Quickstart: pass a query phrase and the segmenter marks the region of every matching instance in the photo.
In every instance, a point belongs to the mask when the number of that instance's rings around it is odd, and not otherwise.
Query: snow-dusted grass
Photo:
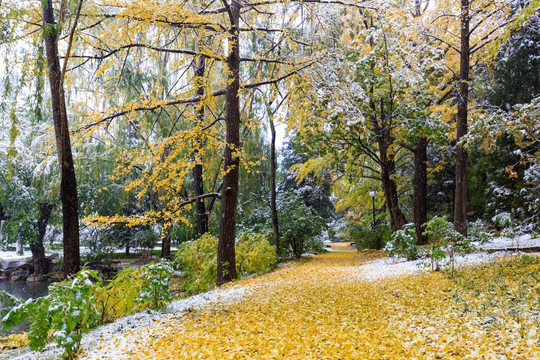
[[[475,244],[478,249],[483,250],[500,249],[513,248],[522,249],[520,248],[536,247],[540,247],[540,238],[532,238],[530,234],[522,234],[524,235],[519,235],[513,238],[503,237],[496,237],[491,241],[485,244]]]
[[[361,278],[368,280],[376,280],[403,275],[419,273],[429,268],[428,259],[421,259],[413,261],[407,261],[401,258],[392,258],[386,257],[374,260],[361,266],[357,275]],[[471,265],[490,261],[512,253],[514,251],[500,251],[489,253],[484,251],[496,249],[507,249],[534,247],[540,247],[540,238],[533,238],[529,235],[523,235],[518,238],[514,239],[503,237],[498,237],[486,244],[473,244],[479,251],[462,256],[456,256],[456,265],[459,266]]]

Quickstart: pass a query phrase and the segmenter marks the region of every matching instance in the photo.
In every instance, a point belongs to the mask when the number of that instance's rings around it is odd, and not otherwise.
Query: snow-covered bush
[[[35,299],[30,299],[25,302],[13,299],[11,308],[3,309],[2,327],[9,329],[29,319],[29,329],[28,336],[31,350],[42,350],[47,343],[49,331],[53,330],[52,335],[55,339],[58,346],[64,349],[63,358],[72,359],[77,354],[82,336],[86,332],[99,321],[99,313],[96,307],[96,299],[92,294],[92,289],[100,283],[100,279],[96,271],[83,270],[62,282],[50,285],[49,290],[49,295]],[[98,280],[97,285],[92,280]]]
[[[469,224],[468,236],[471,241],[477,241],[481,243],[481,244],[485,244],[493,239],[493,235],[486,231],[486,227],[482,220],[479,219]]]
[[[319,242],[313,241],[321,232],[327,228],[326,220],[317,214],[313,208],[305,205],[302,198],[295,193],[288,193],[282,196],[278,205],[281,237],[280,256],[285,258],[292,256],[299,259],[305,252],[316,252],[320,251]]]
[[[140,292],[139,297],[137,301],[148,303],[152,309],[157,310],[164,308],[172,299],[171,295],[169,282],[171,275],[176,274],[169,261],[162,259],[161,261],[153,264],[146,265],[139,277],[143,281]]]
[[[454,230],[453,224],[447,221],[446,217],[441,217],[435,216],[426,223],[426,230],[424,234],[428,237],[429,241],[428,252],[431,268],[434,270],[439,270],[443,260],[447,258],[449,263],[452,276],[454,274],[456,254],[464,254],[471,251],[471,239],[462,235]]]
[[[397,256],[406,258],[408,260],[412,260],[417,258],[418,252],[416,244],[417,242],[414,224],[410,223],[405,225],[404,225],[403,229],[397,231],[392,234],[391,239],[386,245],[384,249],[388,254],[390,256]]]
[[[511,226],[512,221],[511,220],[511,216],[509,213],[505,212],[501,212],[496,214],[496,215],[492,217],[492,221],[498,229],[504,229],[510,226]]]

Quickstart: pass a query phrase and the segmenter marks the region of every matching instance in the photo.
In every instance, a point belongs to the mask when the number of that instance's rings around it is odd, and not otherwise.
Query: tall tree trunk
[[[424,245],[428,243],[427,237],[423,234],[425,230],[425,224],[427,221],[427,152],[428,140],[422,136],[419,140],[414,153],[414,219],[416,236],[418,245]]]
[[[47,59],[51,92],[52,108],[56,142],[61,177],[60,186],[60,194],[62,206],[63,220],[64,266],[64,275],[67,276],[79,272],[80,266],[79,228],[77,187],[70,141],[62,75],[58,54],[58,27],[55,23],[52,0],[42,0],[43,29]]]
[[[393,227],[397,230],[401,230],[406,223],[407,225],[407,221],[403,213],[399,207],[397,191],[397,187],[394,180],[392,178],[393,174],[395,174],[395,164],[394,160],[386,160],[381,167],[381,177],[383,189],[388,210],[390,214]]]
[[[460,15],[461,29],[460,68],[457,105],[457,135],[456,140],[458,143],[456,147],[455,201],[454,202],[454,229],[465,236],[467,235],[467,154],[465,150],[458,142],[467,134],[468,128],[468,106],[469,84],[470,54],[470,47],[469,0],[461,0],[461,17]]]
[[[4,243],[3,242],[3,227],[5,216],[4,209],[1,203],[0,206],[0,244]]]
[[[171,257],[171,240],[170,233],[167,228],[167,230],[163,230],[167,233],[162,237],[162,246],[161,253],[160,257],[166,259],[172,258]]]
[[[397,191],[397,187],[393,178],[393,176],[396,172],[396,168],[394,156],[388,153],[393,140],[391,133],[390,126],[383,122],[381,127],[375,120],[374,123],[374,129],[376,133],[378,143],[380,160],[381,162],[381,180],[386,202],[387,208],[390,214],[392,224],[396,230],[401,230],[407,221],[399,206]],[[384,117],[384,113],[381,106],[381,111],[382,117]]]
[[[269,118],[271,134],[271,143],[270,166],[271,194],[271,204],[270,202],[272,217],[272,221],[274,236],[274,242],[276,250],[276,254],[279,258],[280,250],[280,239],[278,219],[277,208],[277,202],[276,179],[276,151],[275,147],[276,143],[276,133],[275,126],[272,115],[269,110]]]
[[[217,286],[221,285],[237,278],[235,259],[235,243],[239,174],[240,127],[239,76],[240,61],[239,42],[239,30],[240,4],[238,0],[231,0],[229,8],[229,14],[231,25],[229,32],[230,51],[227,58],[228,82],[226,93],[226,144],[224,154],[224,168],[225,174],[223,179],[222,200],[217,266]]]
[[[45,203],[43,203],[39,205],[40,207],[40,216],[37,223],[38,237],[34,242],[30,242],[30,247],[32,254],[32,259],[34,267],[34,275],[44,275],[48,273],[48,267],[45,255],[45,251],[43,241],[45,236],[46,230],[51,213],[54,205]]]
[[[208,231],[208,219],[209,215],[206,211],[205,204],[205,200],[202,198],[196,201],[196,209],[197,233],[199,237]],[[202,163],[197,162],[192,170],[194,182],[195,193],[195,197],[198,197],[204,194],[203,171]],[[197,95],[202,98],[204,94],[204,87],[202,80],[205,74],[205,62],[206,58],[204,56],[200,56],[196,64],[195,75],[197,79]],[[197,126],[201,126],[204,120],[205,111],[204,109],[204,105],[201,100],[200,108],[198,109],[196,118]],[[198,161],[199,153],[196,149],[193,154],[195,161]]]

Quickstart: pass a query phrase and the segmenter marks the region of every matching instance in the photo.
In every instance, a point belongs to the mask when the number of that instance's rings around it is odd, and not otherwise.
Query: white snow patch
[[[456,256],[456,266],[471,265],[491,261],[499,257],[505,256],[513,253],[513,251],[504,251],[504,249],[508,249],[534,247],[540,247],[540,238],[533,238],[529,235],[523,235],[513,239],[504,237],[498,237],[486,244],[474,244],[480,252],[477,252],[461,256]],[[369,262],[361,265],[355,275],[364,280],[372,281],[387,278],[419,273],[427,269],[425,265],[428,259],[422,259],[411,261],[399,258],[390,258],[386,257]],[[492,250],[495,249],[500,249],[501,251],[490,253],[483,252],[486,250]]]
[[[223,289],[215,289],[211,291],[193,296],[173,302],[168,306],[167,310],[171,313],[175,314],[191,310],[203,309],[211,305],[224,304],[224,303],[228,304],[237,302],[251,294],[251,289],[244,286],[233,286]]]
[[[15,251],[0,251],[0,260],[8,260],[25,259],[32,256],[32,254],[30,250],[26,250],[21,254],[20,254]]]
[[[361,266],[356,269],[356,274],[359,278],[371,281],[408,274],[417,273],[420,271],[418,264],[419,264],[419,260],[413,261],[407,261],[403,259],[394,259],[386,257],[386,258],[377,259]]]
[[[522,234],[524,235],[519,235],[513,238],[503,237],[499,237],[495,238],[487,244],[475,244],[478,249],[483,250],[498,249],[515,248],[540,247],[540,238],[532,238],[530,234]]]

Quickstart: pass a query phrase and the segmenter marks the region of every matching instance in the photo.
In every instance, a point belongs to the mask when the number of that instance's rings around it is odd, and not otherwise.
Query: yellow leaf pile
[[[380,252],[336,252],[318,256],[305,264],[297,263],[286,266],[271,274],[243,281],[240,284],[252,289],[251,295],[236,304],[189,312],[182,316],[170,319],[152,327],[145,338],[138,341],[138,347],[125,353],[125,358],[136,359],[540,359],[538,314],[540,291],[540,256],[528,256],[507,258],[486,264],[459,270],[455,278],[451,279],[445,274],[428,272],[369,281],[362,279],[360,264],[384,255]]]

